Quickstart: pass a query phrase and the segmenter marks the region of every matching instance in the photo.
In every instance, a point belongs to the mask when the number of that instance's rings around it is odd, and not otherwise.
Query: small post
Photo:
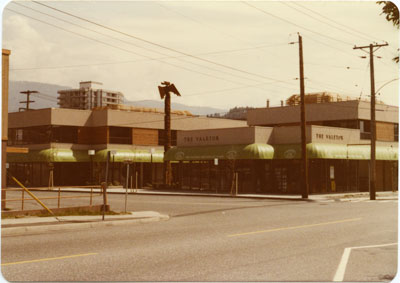
[[[24,208],[24,192],[25,192],[22,188],[22,198],[21,209],[23,212]]]
[[[237,197],[238,193],[238,172],[235,172],[235,194]]]
[[[105,217],[105,213],[107,201],[106,193],[107,187],[106,182],[102,182],[101,184],[103,196],[103,200],[102,213],[102,219],[104,222]]]
[[[105,217],[105,213],[107,202],[107,195],[108,177],[108,171],[110,156],[111,152],[109,150],[107,153],[106,167],[105,178],[105,182],[102,183],[103,195],[103,200],[102,215],[102,219],[104,222]]]
[[[126,183],[125,201],[125,214],[127,211],[127,198],[128,194],[129,178],[129,164],[127,161],[127,168]]]
[[[91,186],[90,197],[90,208],[92,205],[92,199],[93,189]]]
[[[94,176],[93,172],[94,174],[93,165],[93,157],[95,154],[95,150],[91,149],[88,150],[88,154],[90,157],[90,184],[93,185],[94,183]]]
[[[135,184],[135,191],[136,189],[135,193],[137,191],[138,187],[138,172],[136,172],[135,179],[136,177]]]
[[[154,169],[153,166],[154,168],[153,161],[153,155],[155,152],[155,148],[151,148],[150,150],[151,160],[151,185],[153,188],[153,177],[154,179],[153,173]]]
[[[61,191],[59,186],[58,193],[58,208],[60,208],[60,193]]]

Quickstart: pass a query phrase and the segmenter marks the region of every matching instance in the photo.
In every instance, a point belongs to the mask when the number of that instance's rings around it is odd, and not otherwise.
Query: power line
[[[113,45],[97,40],[75,32],[70,31],[55,25],[49,23],[26,15],[12,10],[8,8],[5,8],[11,11],[27,17],[60,29],[74,34],[82,37],[96,41],[96,42],[104,44],[108,46],[123,50],[123,51],[147,58],[150,60],[155,60],[165,64],[173,66],[177,68],[183,69],[188,71],[197,73],[214,78],[214,79],[218,79],[226,81],[237,84],[243,84],[236,81],[229,80],[227,79],[201,72],[190,69],[170,63],[162,61],[156,58],[151,58],[151,57],[134,52],[130,51],[131,50],[122,49]],[[226,74],[237,77],[258,82],[260,82],[260,81],[241,76],[212,68],[194,63],[195,62],[188,62],[184,60],[185,62],[198,66],[209,69]],[[289,83],[281,80],[274,80],[278,82],[283,82],[288,84]],[[254,86],[258,89],[260,87]],[[161,54],[165,55],[166,54],[160,53]],[[273,80],[275,79],[271,79],[269,80]],[[91,31],[93,30],[88,29]],[[173,57],[176,58],[178,57]]]
[[[339,88],[335,85],[329,84],[325,82],[317,81],[319,80],[309,79],[309,82],[312,83],[325,87],[328,86],[327,88],[331,88],[335,91],[337,91],[343,94],[350,95],[351,91]]]
[[[371,37],[368,35],[355,29],[340,23],[329,18],[325,15],[319,13],[300,4],[296,2],[291,3],[295,5],[296,5],[317,15],[321,17],[324,21],[321,20],[316,18],[309,14],[306,14],[309,16],[317,20],[337,29],[345,32],[349,34],[354,35],[365,40],[366,40],[370,41]],[[336,24],[337,25],[343,26],[346,30],[335,26],[325,21],[326,20],[327,20]],[[301,13],[305,13],[293,7],[290,8],[295,9]],[[350,32],[346,29],[351,30],[355,32]]]
[[[55,66],[33,67],[19,67],[10,69],[10,71],[19,71],[36,70],[57,69],[72,68],[89,67],[93,66],[112,65],[132,63],[142,62],[156,60],[172,59],[185,57],[187,56],[166,56],[168,57],[163,57],[147,59],[128,60],[124,61],[106,62],[101,63],[85,64],[68,65],[60,66]],[[271,47],[287,45],[287,43],[281,43],[277,44],[271,44],[245,48],[235,49],[231,49],[215,51],[208,52],[196,54],[201,56],[206,55],[223,54],[250,50],[261,49]]]
[[[331,37],[321,33],[315,31],[304,27],[288,20],[284,18],[277,16],[273,14],[246,2],[244,1],[240,1],[244,4],[263,13],[273,17],[290,24],[301,28],[305,30],[313,33],[326,38],[348,45],[352,45],[352,43],[351,43],[337,39],[338,38]]]
[[[332,22],[336,24],[344,27],[355,32],[357,34],[358,32],[359,36],[363,36],[370,41],[372,40],[370,39],[378,40],[378,41],[382,40],[375,37],[371,37],[371,34],[367,34],[352,27],[347,25],[345,25],[326,16],[326,15],[319,13],[316,11],[312,9],[305,7],[301,4],[298,2],[293,2],[294,5],[300,6],[305,9],[309,11],[318,15],[324,19]]]
[[[303,37],[318,43],[332,49],[334,49],[350,57],[354,58],[354,56],[357,56],[341,49],[333,46],[331,45],[318,40],[312,37],[306,35],[304,36]]]
[[[21,4],[17,2],[11,2],[11,3],[25,8],[47,16],[55,19],[69,24],[82,29],[87,30],[94,33],[122,42],[126,44],[136,46],[134,47],[145,49],[145,50],[165,55],[156,51],[154,51],[150,49],[146,49],[142,47],[131,42],[126,41],[116,37],[106,34],[100,32],[86,27],[81,26],[77,24],[60,18],[52,15],[27,6]]]
[[[168,56],[164,53],[163,53],[149,49],[143,47],[111,36],[107,34],[102,33],[95,30],[80,26],[80,25],[59,18],[44,12],[40,11],[37,10],[15,2],[12,2],[12,3],[23,7],[32,10],[36,12],[56,19],[78,27],[99,34],[122,42],[142,49],[166,56],[166,57],[158,59],[156,58],[152,58],[148,60],[176,59],[178,59],[187,56]],[[181,59],[182,60],[187,63],[191,64],[223,73],[233,76],[250,80],[249,78],[231,74],[226,72],[201,65]],[[220,51],[218,52],[214,52],[204,53],[207,54],[214,54],[223,53],[227,51]],[[262,48],[265,46],[256,46],[258,47],[248,48],[251,49],[255,49]],[[271,46],[278,46],[275,44],[273,45],[268,45]],[[139,54],[135,53],[133,54],[137,55]],[[231,49],[227,52],[232,51]],[[235,51],[237,50],[232,50]],[[141,55],[140,53],[139,56]]]
[[[123,35],[132,38],[160,48],[164,49],[201,61],[205,62],[225,68],[238,72],[246,74],[265,79],[286,83],[285,81],[279,80],[262,75],[251,72],[234,67],[220,63],[190,54],[170,47],[165,46],[161,44],[147,40],[137,36],[106,26],[87,19],[53,7],[36,1],[32,0],[33,3],[44,6],[48,8],[70,16],[92,24],[103,28]]]
[[[233,83],[238,84],[244,84],[237,81],[234,81],[223,78],[218,76],[205,73],[191,69],[181,66],[166,62],[144,55],[125,49],[106,43],[96,39],[91,38],[87,36],[71,31],[58,26],[38,19],[13,10],[8,8],[4,8],[10,11],[40,22],[62,30],[73,34],[105,45],[122,50],[126,52],[135,54],[136,55],[144,57],[150,60],[158,61],[164,64],[166,64],[174,67],[206,76],[216,79],[222,80]],[[281,80],[274,80],[277,82],[282,82],[288,84],[288,82]],[[233,76],[239,76],[234,74],[229,74]],[[226,73],[227,72],[221,71],[222,72]],[[251,80],[253,79],[245,78]],[[192,62],[192,64],[196,64],[194,63]],[[275,79],[271,79],[269,80],[273,80]],[[206,66],[201,66],[204,67]],[[283,87],[285,86],[280,86]]]
[[[241,87],[228,88],[216,90],[206,91],[195,93],[185,95],[185,97],[189,97],[201,95],[208,94],[216,93],[221,92],[223,92],[235,90],[246,88],[252,86],[259,86],[267,84],[267,83],[263,84],[251,85],[239,86]],[[278,91],[272,90],[274,91],[270,90],[268,91],[276,92]],[[266,88],[265,90],[267,90]]]
[[[176,14],[189,20],[198,24],[202,26],[206,26],[213,31],[227,36],[239,41],[249,43],[242,39],[233,35],[223,32],[208,24],[206,24],[198,20],[188,16],[187,14],[181,13],[169,7],[158,2],[151,2],[163,8],[164,9],[171,11]]]
[[[120,41],[127,44],[132,45],[138,48],[145,49],[146,51],[150,51],[159,54],[166,56],[168,56],[166,54],[139,46],[130,42],[125,41],[97,31],[87,28],[65,20],[37,10],[26,6],[24,5],[12,2],[13,3],[28,9],[30,9],[36,12],[56,19],[78,27],[101,35],[104,36]],[[218,70],[208,67],[191,62],[186,61],[182,59],[180,59],[187,63],[206,68],[219,72],[220,72],[234,76],[241,78],[248,79],[248,78],[236,75],[231,74],[223,71]],[[147,58],[151,58],[148,60],[155,60],[159,61],[159,59],[147,57]],[[173,57],[165,57],[166,59],[173,58],[180,58],[176,56]],[[137,55],[142,56],[144,55],[140,54],[133,52],[129,52]],[[125,49],[121,49],[124,51],[128,51]],[[117,47],[116,48],[120,49],[122,48]],[[114,44],[113,47],[115,47]]]
[[[328,67],[329,68],[335,68],[351,70],[363,70],[362,68],[346,66],[332,65],[316,63],[312,63],[308,62],[304,64],[307,65],[320,66],[326,68]]]

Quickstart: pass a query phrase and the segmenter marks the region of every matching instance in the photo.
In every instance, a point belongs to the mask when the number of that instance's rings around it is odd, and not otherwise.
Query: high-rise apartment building
[[[83,110],[92,109],[98,107],[114,105],[122,104],[124,95],[120,92],[115,91],[105,90],[101,88],[102,83],[90,81],[80,82],[80,86],[79,89],[75,89],[63,90],[58,91],[59,97],[58,96],[60,108],[82,109]]]

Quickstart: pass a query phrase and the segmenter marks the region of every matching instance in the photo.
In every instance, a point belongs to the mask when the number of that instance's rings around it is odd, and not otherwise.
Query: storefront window
[[[132,129],[127,127],[109,127],[109,143],[114,144],[132,144]]]

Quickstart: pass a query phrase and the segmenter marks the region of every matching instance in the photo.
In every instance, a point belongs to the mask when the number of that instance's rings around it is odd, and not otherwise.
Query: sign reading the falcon
[[[184,142],[189,143],[194,142],[192,141],[199,142],[206,142],[215,141],[219,141],[219,136],[215,135],[211,135],[209,136],[205,136],[189,137],[185,137],[183,138]]]
[[[328,134],[316,133],[316,138],[318,139],[325,140],[323,139],[330,140],[342,140],[344,139],[343,135],[332,134]]]

